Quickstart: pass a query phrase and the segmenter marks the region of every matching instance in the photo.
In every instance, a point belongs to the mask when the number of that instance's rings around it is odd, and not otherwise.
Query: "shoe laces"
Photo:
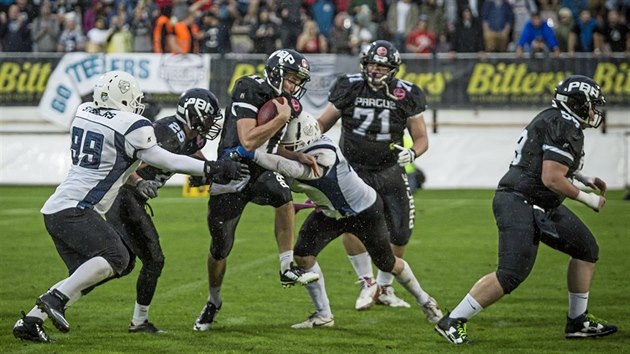
[[[355,282],[355,284],[359,284],[361,288],[368,288],[376,284],[373,278],[365,277],[361,277],[363,278],[359,278],[359,280]]]
[[[585,318],[589,321],[591,325],[595,324],[604,324],[608,322],[604,320],[593,315],[589,313],[587,313],[586,315],[585,313]]]
[[[457,325],[456,323],[456,328],[458,336],[462,339],[467,339],[467,334],[466,323],[463,322],[458,320]]]

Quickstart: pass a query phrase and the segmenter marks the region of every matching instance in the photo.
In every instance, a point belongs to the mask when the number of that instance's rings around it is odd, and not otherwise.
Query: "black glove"
[[[204,168],[205,174],[205,178],[219,184],[226,184],[233,180],[238,180],[242,179],[249,174],[248,166],[239,162],[228,160],[221,160],[217,161],[207,161]]]
[[[157,197],[158,193],[158,188],[161,187],[161,183],[153,180],[140,180],[136,185],[136,192],[141,196],[147,199],[151,199]]]
[[[191,187],[198,187],[208,185],[209,183],[204,176],[189,176],[188,185]]]

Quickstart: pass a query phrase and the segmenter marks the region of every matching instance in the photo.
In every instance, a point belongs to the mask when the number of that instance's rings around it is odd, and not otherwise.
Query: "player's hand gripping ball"
[[[273,101],[276,100],[278,103],[283,104],[287,101],[284,97],[276,97],[264,103],[262,107],[259,110],[257,116],[257,125],[259,126],[265,124],[274,118],[278,115],[278,111],[276,106]]]

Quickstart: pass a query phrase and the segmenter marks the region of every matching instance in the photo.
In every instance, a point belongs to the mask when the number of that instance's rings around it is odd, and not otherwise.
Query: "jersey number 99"
[[[72,164],[89,169],[98,169],[100,164],[104,137],[102,134],[90,131],[84,132],[84,129],[73,127],[71,136],[72,140],[71,144]]]

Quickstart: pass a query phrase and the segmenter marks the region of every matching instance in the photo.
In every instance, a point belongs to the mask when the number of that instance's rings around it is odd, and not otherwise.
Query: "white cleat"
[[[365,277],[360,279],[357,283],[361,286],[360,294],[355,303],[355,309],[360,311],[368,309],[373,306],[378,296],[379,292],[379,288],[374,279]]]
[[[294,329],[309,329],[321,327],[334,327],[334,317],[332,316],[328,317],[324,317],[317,314],[317,312],[314,312],[308,317],[306,321],[295,324],[291,326]]]
[[[428,321],[433,324],[436,324],[443,316],[442,312],[439,307],[437,302],[434,298],[430,297],[428,301],[425,304],[421,305],[421,307]]]
[[[400,298],[396,296],[394,289],[390,284],[385,286],[379,286],[380,292],[375,304],[384,305],[391,307],[410,308],[410,304]]]

